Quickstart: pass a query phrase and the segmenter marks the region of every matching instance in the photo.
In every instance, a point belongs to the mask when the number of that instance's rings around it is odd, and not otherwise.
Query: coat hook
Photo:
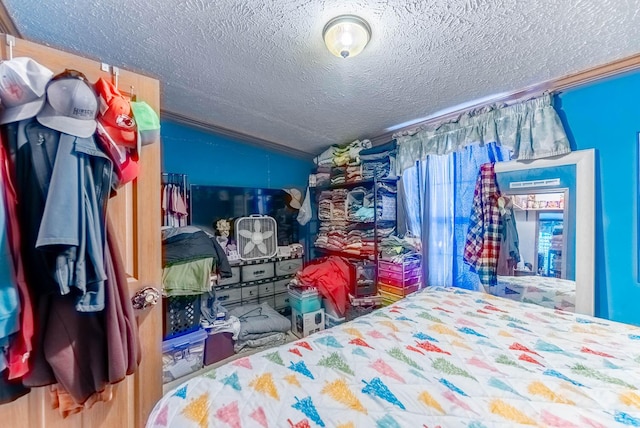
[[[112,68],[113,82],[116,89],[118,89],[118,84],[120,71],[118,67],[112,66]]]
[[[8,47],[8,56],[9,60],[13,60],[13,48],[16,44],[15,37],[12,35],[6,34],[6,44]]]
[[[130,85],[130,98],[133,102],[137,101],[137,97],[135,91],[135,89],[133,85]]]

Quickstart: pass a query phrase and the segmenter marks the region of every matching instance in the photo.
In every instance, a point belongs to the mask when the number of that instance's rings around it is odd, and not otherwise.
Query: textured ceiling
[[[154,76],[161,80],[163,109],[197,120],[315,154],[328,145],[383,133],[385,129],[472,100],[542,82],[640,52],[640,15],[637,0],[429,0],[188,0],[184,1],[148,0],[3,0],[23,37]],[[344,60],[331,55],[322,44],[321,32],[326,20],[343,13],[356,13],[370,22],[374,36],[362,55]]]

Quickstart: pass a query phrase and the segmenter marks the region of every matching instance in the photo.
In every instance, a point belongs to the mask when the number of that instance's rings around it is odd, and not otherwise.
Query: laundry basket
[[[258,215],[252,215],[248,217],[241,217],[235,220],[234,228],[239,255],[242,260],[254,260],[274,257],[277,253],[277,224],[274,218],[268,216]]]
[[[163,338],[168,339],[196,331],[200,328],[200,321],[201,311],[200,309],[201,295],[197,295],[175,296],[171,296],[163,298],[164,317],[164,322],[163,329],[164,331]]]

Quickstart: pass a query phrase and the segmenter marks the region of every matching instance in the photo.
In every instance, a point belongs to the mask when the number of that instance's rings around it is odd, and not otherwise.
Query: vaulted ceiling
[[[378,135],[399,124],[416,120],[467,101],[521,88],[640,52],[640,13],[637,0],[429,0],[184,0],[180,1],[146,0],[3,0],[22,37],[157,77],[162,83],[163,109],[202,123],[232,130],[308,153],[318,153],[328,145]],[[322,41],[322,28],[328,20],[343,13],[358,14],[372,26],[372,40],[361,55],[343,60],[329,54]]]

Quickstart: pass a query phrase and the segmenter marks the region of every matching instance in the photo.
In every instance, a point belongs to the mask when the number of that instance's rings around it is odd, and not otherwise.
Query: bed
[[[168,393],[157,403],[148,420],[147,427],[343,427],[469,427],[474,428],[528,426],[589,427],[640,426],[640,328],[501,298],[474,291],[430,287],[387,307],[350,322],[285,345],[242,358],[190,380]]]
[[[576,285],[575,281],[551,277],[535,276],[498,276],[498,282],[495,291],[491,290],[492,294],[514,300],[529,303],[534,303],[546,307],[554,309],[559,309],[571,312],[575,312],[575,307]]]

